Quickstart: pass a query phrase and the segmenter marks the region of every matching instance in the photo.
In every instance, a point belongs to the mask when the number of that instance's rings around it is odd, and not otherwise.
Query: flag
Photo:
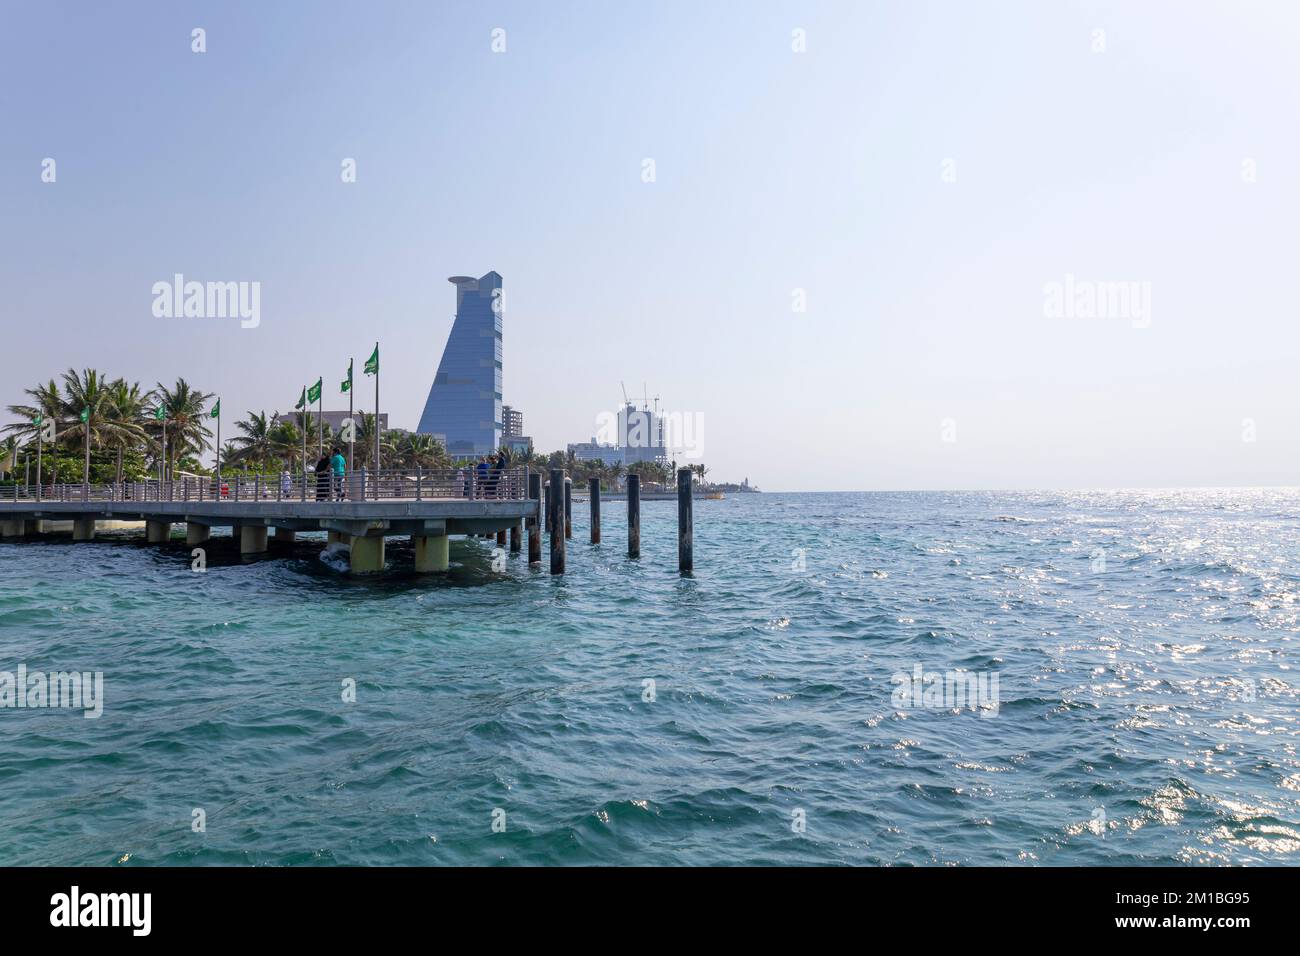
[[[310,404],[320,399],[323,381],[323,376],[313,385],[307,390],[307,400]]]
[[[341,392],[346,393],[350,391],[353,383],[353,363],[350,359],[346,380],[341,383]]]
[[[38,413],[32,420],[32,424],[39,427],[43,422],[43,416]]]
[[[209,417],[214,418],[218,418],[220,415],[220,399],[218,399],[209,413]]]
[[[155,420],[162,420],[166,418],[167,410],[165,406],[159,406],[155,412]],[[84,412],[82,420],[85,421]]]
[[[299,400],[294,407],[297,409],[303,409],[307,401],[306,394],[306,388],[304,387],[302,395]]]
[[[88,406],[84,407],[79,416],[80,421],[84,423],[88,422],[90,414],[90,410]]]
[[[379,348],[377,343],[373,353],[366,362],[363,370],[365,375],[377,374],[379,370]]]

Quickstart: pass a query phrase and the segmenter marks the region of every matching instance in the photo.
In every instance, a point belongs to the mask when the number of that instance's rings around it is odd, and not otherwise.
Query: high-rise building
[[[523,437],[523,413],[507,405],[503,405],[501,409],[502,441]]]
[[[500,446],[502,434],[502,277],[493,271],[478,278],[455,276],[448,279],[456,288],[456,316],[417,428],[418,433],[445,435],[447,451],[454,456],[475,456],[493,452]]]

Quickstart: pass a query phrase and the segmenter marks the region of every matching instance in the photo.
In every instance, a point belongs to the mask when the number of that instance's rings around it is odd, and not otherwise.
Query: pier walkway
[[[212,527],[231,527],[244,555],[265,552],[272,528],[275,542],[291,542],[298,531],[326,531],[331,545],[347,544],[353,571],[376,571],[384,569],[384,539],[390,535],[410,535],[414,544],[417,571],[445,571],[448,566],[448,535],[497,534],[499,543],[510,530],[512,550],[519,550],[520,524],[539,515],[540,501],[528,498],[528,470],[515,467],[481,480],[468,469],[362,472],[337,481],[312,474],[278,477],[227,475],[221,479],[196,477],[160,481],[98,484],[19,485],[0,493],[0,538],[41,534],[43,520],[72,520],[74,541],[94,539],[97,521],[144,521],[149,543],[169,542],[173,523],[185,523],[187,545],[198,546],[208,539]]]

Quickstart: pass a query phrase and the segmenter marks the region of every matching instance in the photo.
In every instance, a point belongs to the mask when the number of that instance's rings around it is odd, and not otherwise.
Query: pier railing
[[[483,474],[469,468],[419,469],[368,471],[362,468],[349,475],[339,476],[323,473],[267,475],[225,474],[221,478],[198,476],[136,482],[16,484],[0,490],[0,507],[7,503],[53,502],[190,502],[333,501],[394,500],[413,501],[447,499],[470,500],[522,500],[527,498],[528,468],[518,467]]]

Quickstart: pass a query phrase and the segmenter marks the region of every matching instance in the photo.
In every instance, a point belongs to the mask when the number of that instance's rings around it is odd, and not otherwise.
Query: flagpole
[[[308,413],[308,404],[306,400],[306,387],[304,383],[302,394],[302,419],[301,423],[302,437],[302,469],[304,484],[306,483],[307,463],[306,438],[306,427],[307,423],[306,416]]]
[[[320,387],[318,391],[318,436],[319,457],[323,457],[323,375],[319,381]]]
[[[375,393],[375,465],[376,479],[380,470],[380,434],[381,430],[380,426],[379,407],[379,372],[378,361],[376,361],[375,380],[376,384]],[[375,351],[377,356],[378,350],[378,342],[376,342]]]
[[[221,479],[221,429],[220,406],[220,396],[217,400],[217,411],[218,409],[217,422],[216,451],[216,473],[218,488],[218,498],[220,498],[219,490]]]
[[[350,358],[348,379],[349,409],[348,418],[352,421],[354,413],[354,396],[353,373],[354,359]],[[352,474],[354,466],[355,422],[353,422],[350,435],[348,460],[347,469],[349,476]]]
[[[42,494],[42,464],[43,442],[44,418],[45,417],[41,416],[41,421],[38,427],[38,457],[37,480],[36,500],[39,504]]]

